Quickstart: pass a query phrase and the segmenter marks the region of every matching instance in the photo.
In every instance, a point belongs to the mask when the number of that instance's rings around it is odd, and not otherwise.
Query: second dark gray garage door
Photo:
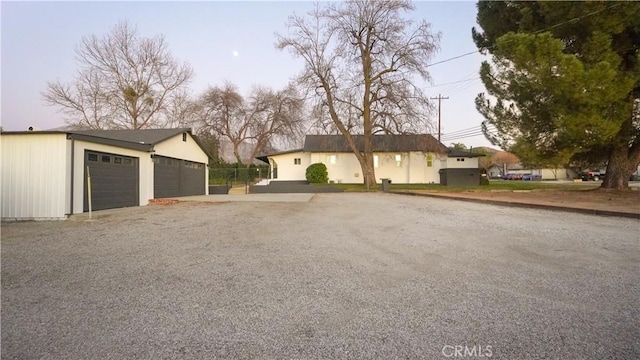
[[[205,164],[183,160],[160,156],[154,156],[154,198],[161,198],[197,195],[205,195]]]

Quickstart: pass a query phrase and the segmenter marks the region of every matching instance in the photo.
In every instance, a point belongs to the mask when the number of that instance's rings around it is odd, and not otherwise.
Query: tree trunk
[[[233,151],[235,158],[236,156],[237,164],[241,165],[243,164],[239,154],[239,144],[235,143],[233,143]]]
[[[636,138],[634,143],[630,148],[629,140],[633,131],[633,121],[631,116],[622,126],[614,141],[614,145],[610,153],[605,177],[601,186],[602,189],[608,189],[623,190],[628,188],[629,179],[637,167],[640,162],[640,138]]]
[[[630,159],[628,154],[629,148],[626,146],[618,146],[611,151],[608,162],[605,176],[601,188],[606,189],[624,190],[628,188],[629,179],[638,163]]]
[[[375,172],[373,160],[373,155],[363,154],[362,159],[360,163],[363,175],[363,183],[368,189],[375,188],[376,184],[377,184],[375,176]]]

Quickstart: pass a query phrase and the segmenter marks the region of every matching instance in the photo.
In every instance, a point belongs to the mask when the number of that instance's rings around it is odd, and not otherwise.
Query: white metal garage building
[[[3,132],[1,136],[1,215],[3,219],[64,219],[70,214],[88,212],[87,174],[91,177],[92,210],[147,205],[150,199],[194,195],[208,194],[208,156],[193,136],[190,129],[147,129],[141,130],[31,131],[27,132]]]

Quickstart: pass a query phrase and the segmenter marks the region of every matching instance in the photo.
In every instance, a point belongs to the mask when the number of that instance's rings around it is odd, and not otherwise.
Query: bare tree
[[[163,115],[165,119],[165,126],[169,128],[192,128],[195,133],[201,124],[200,121],[201,108],[198,100],[192,97],[188,89],[181,89],[174,92],[167,102],[163,110]]]
[[[200,100],[201,112],[201,127],[230,141],[233,147],[234,155],[238,163],[243,163],[239,150],[241,144],[248,144],[251,148],[248,166],[252,159],[262,151],[274,148],[277,144],[294,140],[301,136],[302,131],[304,108],[304,101],[291,86],[279,92],[263,87],[254,87],[246,99],[239,94],[236,86],[230,83],[225,83],[223,87],[213,87],[206,91]]]
[[[166,107],[175,95],[180,95],[192,77],[193,72],[189,65],[178,63],[169,52],[163,36],[152,38],[144,38],[139,36],[136,29],[125,21],[117,24],[109,34],[99,39],[94,35],[82,38],[81,44],[76,49],[76,59],[80,66],[75,80],[71,83],[55,82],[48,82],[46,90],[42,94],[46,103],[60,108],[67,116],[67,121],[71,124],[100,129],[136,129],[167,126],[171,119],[167,118]]]
[[[364,183],[369,186],[376,183],[373,164],[372,143],[373,134],[380,132],[391,133],[405,133],[429,130],[429,116],[433,109],[429,101],[414,81],[420,78],[425,81],[431,80],[427,68],[429,61],[437,49],[440,35],[431,33],[429,24],[424,21],[417,24],[402,17],[403,13],[415,9],[407,0],[355,0],[330,4],[323,10],[318,6],[305,17],[294,15],[289,17],[287,36],[277,34],[277,48],[287,50],[304,61],[305,67],[297,82],[316,100],[316,111],[323,109],[339,133],[343,135],[360,163],[364,176]],[[363,134],[363,149],[357,148],[353,134]],[[318,127],[327,129],[331,131],[331,127],[321,121]]]

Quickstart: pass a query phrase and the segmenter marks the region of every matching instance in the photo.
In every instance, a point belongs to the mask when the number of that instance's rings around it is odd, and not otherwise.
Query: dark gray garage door
[[[84,189],[84,212],[89,211],[87,177],[87,167],[90,173],[91,177],[92,210],[98,210],[134,206],[139,206],[139,173],[138,158],[130,157],[114,154],[85,150],[84,173]]]
[[[196,195],[205,195],[205,164],[183,160],[160,156],[154,156],[154,198],[161,198]]]

